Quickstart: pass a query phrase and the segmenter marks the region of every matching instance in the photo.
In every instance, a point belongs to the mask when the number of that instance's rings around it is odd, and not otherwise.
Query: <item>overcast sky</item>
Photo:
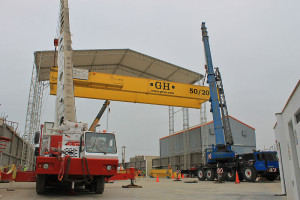
[[[221,72],[230,115],[256,128],[257,147],[261,149],[273,145],[275,141],[273,127],[276,121],[274,114],[281,111],[300,77],[300,14],[299,10],[300,4],[299,0],[218,0],[205,1],[201,0],[143,0],[70,0],[69,5],[73,49],[105,49],[128,48],[165,61],[181,66],[199,73],[204,74],[204,62],[203,47],[201,35],[201,22],[205,20],[208,30],[214,67],[219,67]],[[0,116],[8,115],[8,120],[19,122],[22,134],[24,128],[33,61],[33,51],[48,50],[53,50],[53,39],[56,35],[59,4],[59,0],[54,1],[28,0],[1,1],[0,14],[0,56],[1,60],[0,85]],[[116,102],[112,102],[108,123],[108,130],[116,133],[118,146],[126,145],[126,160],[135,155],[159,155],[159,138],[168,135],[168,107],[151,105]],[[103,104],[101,100],[76,99],[77,119],[90,124]],[[54,97],[47,95],[46,99],[47,105],[43,108],[42,121],[54,121]],[[190,126],[194,125],[200,122],[199,110],[190,109]],[[179,111],[175,116],[176,120],[176,131],[182,130],[182,115]],[[106,113],[101,123],[106,130]],[[211,113],[207,114],[211,120]]]

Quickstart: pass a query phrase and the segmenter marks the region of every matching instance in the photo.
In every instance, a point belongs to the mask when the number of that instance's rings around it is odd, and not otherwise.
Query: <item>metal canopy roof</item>
[[[111,49],[105,50],[102,49],[98,50],[73,50],[73,64],[74,68],[87,69],[92,72],[98,72],[112,74],[145,78],[190,84],[194,84],[204,76],[200,74],[192,71],[143,54],[129,49]],[[48,81],[49,79],[50,67],[53,66],[54,56],[54,51],[36,51],[34,54],[34,60],[39,77],[39,81]]]

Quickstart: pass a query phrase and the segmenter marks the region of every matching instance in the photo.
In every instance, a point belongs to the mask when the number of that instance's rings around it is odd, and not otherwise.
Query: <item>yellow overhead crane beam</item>
[[[74,73],[77,71],[82,77],[76,77],[75,74],[73,78],[74,84],[74,96],[77,97],[108,100],[129,102],[162,105],[195,108],[200,108],[202,103],[208,101],[210,97],[209,87],[178,83],[165,81],[148,79],[117,75],[94,72],[83,71],[83,74],[79,69],[75,69]],[[50,73],[50,95],[56,95],[57,89],[57,84],[58,72],[57,67],[52,67]]]

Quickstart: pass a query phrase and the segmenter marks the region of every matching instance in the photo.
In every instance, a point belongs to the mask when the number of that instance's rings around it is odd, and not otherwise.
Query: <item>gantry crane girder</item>
[[[77,69],[74,73],[73,79],[74,87],[74,96],[84,98],[118,101],[140,103],[162,105],[195,108],[201,108],[201,103],[208,101],[210,97],[209,87],[178,83],[159,80],[132,77],[94,72],[90,72],[87,70],[81,70]],[[57,89],[57,81],[59,78],[57,67],[52,67],[50,73],[50,95],[56,95]]]

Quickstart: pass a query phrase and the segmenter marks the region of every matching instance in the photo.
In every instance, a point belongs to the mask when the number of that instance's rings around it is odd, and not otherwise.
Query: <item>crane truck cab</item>
[[[87,131],[82,134],[82,135],[80,139],[80,157],[104,159],[118,159],[117,152],[115,136],[113,133],[99,132],[95,132]]]
[[[113,133],[102,133],[90,131],[87,131],[87,124],[83,123],[65,122],[63,130],[55,130],[54,123],[47,122],[44,127],[44,134],[41,134],[40,141],[40,154],[36,158],[36,190],[38,194],[45,193],[47,186],[67,185],[71,185],[73,190],[75,186],[85,186],[85,188],[99,194],[103,193],[104,190],[105,178],[109,178],[117,174],[118,160],[115,136]]]
[[[246,181],[255,181],[257,177],[263,177],[270,181],[273,181],[277,179],[279,175],[279,165],[276,151],[255,151],[252,153],[238,155],[238,162],[241,174]]]

